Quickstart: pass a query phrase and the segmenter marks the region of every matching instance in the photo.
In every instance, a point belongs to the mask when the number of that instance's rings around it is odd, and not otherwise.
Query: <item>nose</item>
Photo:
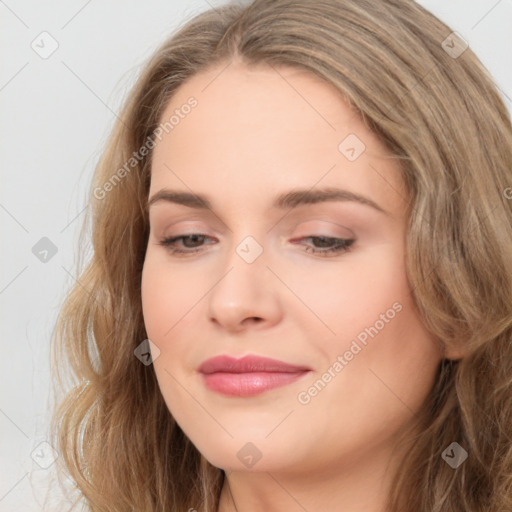
[[[244,258],[243,252],[233,249],[226,261],[221,276],[208,295],[208,314],[211,321],[228,331],[237,332],[254,327],[261,329],[267,328],[279,322],[282,317],[282,304],[279,292],[279,282],[271,271],[267,267],[268,260],[265,250],[253,261]]]

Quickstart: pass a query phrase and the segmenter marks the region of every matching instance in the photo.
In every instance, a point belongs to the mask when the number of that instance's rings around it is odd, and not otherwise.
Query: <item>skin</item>
[[[153,363],[164,401],[182,429],[209,462],[225,470],[228,478],[222,490],[219,511],[383,511],[390,480],[410,437],[402,437],[433,385],[436,369],[443,356],[441,347],[423,325],[411,297],[404,264],[407,197],[397,163],[332,86],[309,73],[289,67],[248,67],[238,60],[197,74],[182,85],[165,109],[163,121],[193,95],[199,104],[155,145],[149,198],[163,188],[209,196],[213,210],[200,210],[162,200],[150,206],[150,233],[142,278],[143,311],[148,337],[161,351]],[[249,398],[223,396],[206,388],[196,368],[206,359],[221,354],[257,354],[312,368],[311,374],[295,382]],[[317,189],[329,186],[346,189],[371,199],[389,214],[353,201],[331,201],[282,210],[270,208],[274,197],[293,188]],[[348,361],[343,356],[360,333],[372,326],[397,302],[402,308]],[[323,248],[311,235],[356,239],[348,252],[323,255],[306,252],[306,247]],[[199,252],[178,256],[160,243],[163,238],[194,233],[208,236],[203,242],[177,241],[175,247]],[[235,248],[248,236],[252,236],[264,250],[252,264],[242,260]],[[337,147],[349,134],[355,134],[367,148],[352,162]],[[247,442],[253,442],[262,458],[249,469],[236,455]],[[330,382],[304,405],[297,398],[331,368]],[[347,363],[339,373],[332,369],[340,354]]]

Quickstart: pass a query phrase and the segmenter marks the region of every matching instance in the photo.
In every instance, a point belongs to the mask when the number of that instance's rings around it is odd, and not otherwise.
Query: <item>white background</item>
[[[1,164],[0,222],[2,235],[0,277],[1,329],[0,460],[0,511],[32,512],[50,509],[42,503],[49,490],[55,495],[55,485],[49,484],[53,466],[43,470],[33,459],[43,461],[52,455],[50,450],[40,443],[45,441],[50,411],[49,341],[57,314],[66,291],[73,282],[77,236],[83,217],[87,190],[96,163],[119,108],[139,68],[163,40],[179,25],[199,12],[224,2],[153,0],[149,1],[77,0],[47,2],[0,0],[0,36],[3,49],[0,70],[1,120],[0,124]],[[512,111],[512,0],[421,0],[422,4],[462,35],[492,74],[508,107]],[[46,30],[58,43],[58,49],[47,59],[41,58],[30,46]],[[43,237],[48,237],[59,251],[44,264],[33,254],[32,247]]]

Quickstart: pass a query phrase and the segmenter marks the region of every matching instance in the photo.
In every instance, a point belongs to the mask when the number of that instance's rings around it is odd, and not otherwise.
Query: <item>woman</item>
[[[65,465],[89,510],[184,511],[322,510],[381,511],[512,511],[512,207],[512,131],[509,114],[486,70],[460,37],[412,0],[255,1],[246,7],[232,4],[200,14],[170,38],[154,55],[132,91],[96,171],[91,194],[93,256],[61,311],[55,343],[55,364],[58,370],[66,354],[78,383],[55,411],[53,429]]]

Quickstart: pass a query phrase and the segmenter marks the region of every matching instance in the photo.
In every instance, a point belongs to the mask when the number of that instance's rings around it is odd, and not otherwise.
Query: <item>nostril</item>
[[[262,319],[264,318],[259,317],[250,317],[246,319],[245,322],[255,323],[259,323],[264,320]]]

